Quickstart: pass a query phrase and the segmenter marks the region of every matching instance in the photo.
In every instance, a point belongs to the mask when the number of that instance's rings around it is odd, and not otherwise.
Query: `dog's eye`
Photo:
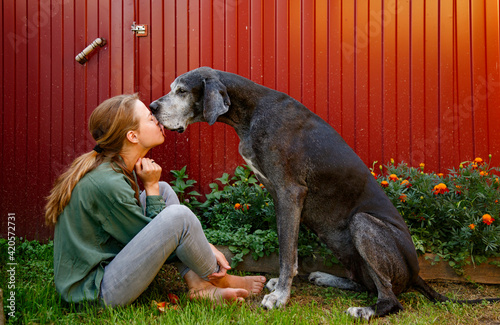
[[[178,93],[183,94],[187,92],[185,89],[181,88],[180,87],[177,91]]]

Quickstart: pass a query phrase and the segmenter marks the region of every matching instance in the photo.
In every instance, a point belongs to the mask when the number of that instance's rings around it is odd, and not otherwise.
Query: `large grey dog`
[[[274,290],[263,298],[262,305],[268,309],[283,306],[289,300],[293,276],[297,274],[298,263],[297,248],[299,225],[302,222],[322,239],[348,271],[349,279],[318,272],[310,274],[310,280],[316,284],[333,286],[353,290],[367,290],[378,295],[376,304],[369,307],[351,307],[346,311],[355,317],[368,319],[373,316],[382,316],[402,310],[402,306],[395,296],[410,289],[415,289],[434,301],[444,301],[448,299],[431,289],[420,276],[416,252],[408,229],[403,219],[360,159],[333,128],[299,102],[285,94],[260,85],[238,75],[202,67],[183,74],[175,79],[168,94],[150,104],[150,108],[160,123],[170,130],[184,132],[189,124],[206,121],[211,125],[218,121],[232,126],[240,137],[239,152],[271,194],[275,202],[280,250],[280,275],[278,280],[274,279],[267,284]]]

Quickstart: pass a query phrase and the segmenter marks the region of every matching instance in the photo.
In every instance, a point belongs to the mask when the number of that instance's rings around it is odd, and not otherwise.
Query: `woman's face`
[[[159,145],[164,142],[164,135],[162,126],[151,113],[149,109],[139,100],[137,100],[134,107],[135,113],[139,120],[139,129],[136,131],[139,142],[144,148],[149,149]]]

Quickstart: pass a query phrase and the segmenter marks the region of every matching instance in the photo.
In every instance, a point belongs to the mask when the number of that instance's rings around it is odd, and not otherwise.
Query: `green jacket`
[[[65,301],[79,302],[85,300],[94,300],[98,298],[105,267],[135,235],[166,207],[162,196],[147,196],[146,203],[146,217],[143,213],[143,209],[135,197],[135,193],[130,183],[124,174],[114,171],[108,163],[103,163],[99,167],[85,175],[76,185],[72,192],[70,201],[59,217],[55,227],[54,244],[54,272],[56,289]]]

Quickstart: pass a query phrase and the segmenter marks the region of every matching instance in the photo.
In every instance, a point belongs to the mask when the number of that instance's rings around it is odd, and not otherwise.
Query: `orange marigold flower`
[[[484,223],[488,225],[491,225],[495,220],[492,216],[488,214],[484,214],[482,217],[483,224]]]
[[[390,161],[393,166],[394,164],[394,159],[392,158],[391,157]]]
[[[403,180],[400,185],[405,185],[409,183],[409,181],[407,180]]]
[[[261,182],[259,185],[263,190],[264,186]]]
[[[480,176],[486,176],[489,174],[487,172],[483,171],[481,171],[480,174]]]
[[[401,202],[405,202],[406,201],[407,195],[403,194],[402,193],[399,197],[399,199]]]
[[[248,212],[250,205],[251,204],[244,204],[243,209],[246,209]]]
[[[390,184],[386,181],[382,181],[381,184],[382,187],[388,187],[389,185]]]
[[[397,175],[395,174],[391,174],[389,177],[390,180],[393,181],[397,181],[398,179]]]
[[[425,164],[424,163],[420,163],[420,167],[423,172],[424,169]]]
[[[474,159],[474,162],[478,164],[479,164],[483,163],[483,159],[479,157],[478,157]]]
[[[239,210],[242,206],[240,203],[236,203],[234,207],[235,210]]]
[[[477,169],[478,166],[475,162],[473,165],[472,163],[472,168],[475,169]]]
[[[437,176],[440,177],[444,177],[444,174],[442,173],[438,173]]]
[[[474,224],[470,224],[469,227],[471,230],[474,230],[475,226]]]
[[[447,187],[444,183],[440,183],[433,188],[433,193],[437,195],[438,194],[443,194],[449,191]]]
[[[373,172],[370,173],[373,175],[374,179],[377,179],[377,177],[375,173]]]

